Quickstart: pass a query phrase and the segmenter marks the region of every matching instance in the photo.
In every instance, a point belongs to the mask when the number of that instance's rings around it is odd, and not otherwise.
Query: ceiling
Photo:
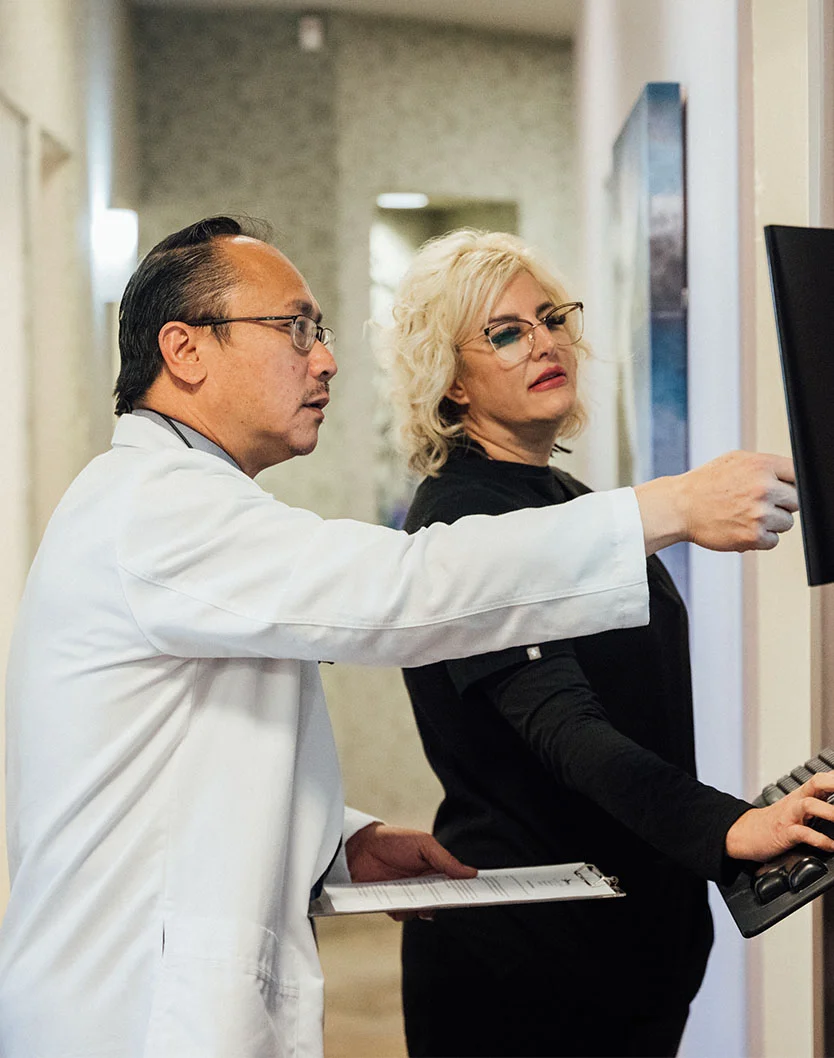
[[[216,9],[271,8],[281,10],[296,10],[306,13],[322,13],[331,11],[340,13],[409,18],[533,35],[539,34],[556,38],[572,38],[575,32],[583,0],[419,0],[419,4],[413,0],[133,0],[141,6],[208,8]]]

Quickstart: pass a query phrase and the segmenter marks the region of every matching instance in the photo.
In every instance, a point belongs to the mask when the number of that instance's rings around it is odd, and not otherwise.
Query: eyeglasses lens
[[[526,321],[519,321],[499,325],[490,330],[488,335],[490,343],[498,356],[504,362],[513,363],[529,355],[530,349],[526,340],[538,326],[542,326],[561,343],[573,345],[581,340],[584,324],[582,303],[575,303],[551,312],[546,318],[533,325]]]
[[[323,327],[307,316],[300,315],[294,318],[291,335],[295,348],[301,352],[310,352],[317,340],[329,348],[332,348],[333,332],[329,329]]]
[[[489,338],[494,350],[500,354],[505,351],[512,357],[517,350],[518,343],[530,332],[530,326],[521,322],[499,325],[490,331]]]
[[[573,322],[573,332],[575,336],[573,339],[573,343],[579,342],[582,338],[584,334],[584,308],[582,304],[579,304],[570,318]]]
[[[317,325],[311,318],[302,315],[295,316],[291,335],[293,343],[300,352],[309,352],[312,348],[316,339]]]
[[[562,336],[570,344],[575,344],[581,340],[584,332],[584,313],[582,303],[577,302],[567,306],[553,313],[545,319],[549,332]]]

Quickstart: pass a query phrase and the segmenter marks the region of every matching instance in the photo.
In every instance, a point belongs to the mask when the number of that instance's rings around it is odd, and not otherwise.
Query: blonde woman
[[[433,832],[460,859],[480,868],[588,861],[619,877],[627,899],[440,912],[434,922],[410,921],[403,929],[403,994],[409,1052],[413,1056],[513,1055],[674,1055],[704,971],[713,936],[704,880],[732,877],[732,859],[766,859],[781,849],[772,829],[776,815],[696,781],[686,611],[661,561],[648,559],[651,621],[647,627],[519,647],[405,671],[405,679],[428,758],[445,789]],[[393,396],[410,465],[424,476],[407,517],[407,531],[472,515],[568,502],[589,489],[548,463],[562,441],[580,430],[584,418],[577,392],[583,357],[583,307],[517,238],[465,229],[431,242],[419,253],[397,299],[392,341]],[[806,822],[811,812],[794,804],[792,821]]]

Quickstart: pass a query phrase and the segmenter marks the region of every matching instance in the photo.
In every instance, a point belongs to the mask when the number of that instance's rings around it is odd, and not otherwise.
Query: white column
[[[25,229],[27,176],[26,159],[27,126],[22,117],[0,99],[0,207],[0,244],[3,264],[0,273],[0,317],[3,339],[0,343],[0,373],[4,381],[3,455],[0,461],[0,486],[2,527],[0,553],[0,700],[3,696],[8,648],[17,606],[22,590],[30,557],[30,469],[28,395],[29,391],[27,313],[27,234]],[[5,905],[8,894],[4,825],[0,834],[0,911]],[[0,728],[0,749],[4,749],[4,739]]]
[[[768,223],[807,225],[809,220],[808,0],[753,0],[749,4],[750,68],[742,73],[751,80],[753,171],[744,208],[753,212],[752,238],[744,246],[741,260],[755,344],[746,363],[745,445],[762,450],[789,453],[790,447],[762,227]],[[745,558],[745,657],[747,693],[748,770],[752,788],[760,788],[812,754],[811,650],[811,600],[807,582],[800,534],[794,531],[772,555]],[[813,914],[808,906],[751,942],[751,1053],[772,1058],[813,1054]]]

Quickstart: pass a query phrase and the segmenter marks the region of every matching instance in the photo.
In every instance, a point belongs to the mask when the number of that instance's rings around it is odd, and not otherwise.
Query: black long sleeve
[[[549,645],[548,656],[489,675],[480,681],[479,688],[522,738],[559,784],[590,799],[648,843],[694,873],[722,882],[733,876],[735,870],[724,852],[726,833],[735,820],[751,807],[748,803],[707,785],[616,731],[581,669],[571,640]],[[449,664],[454,679],[455,662]]]

